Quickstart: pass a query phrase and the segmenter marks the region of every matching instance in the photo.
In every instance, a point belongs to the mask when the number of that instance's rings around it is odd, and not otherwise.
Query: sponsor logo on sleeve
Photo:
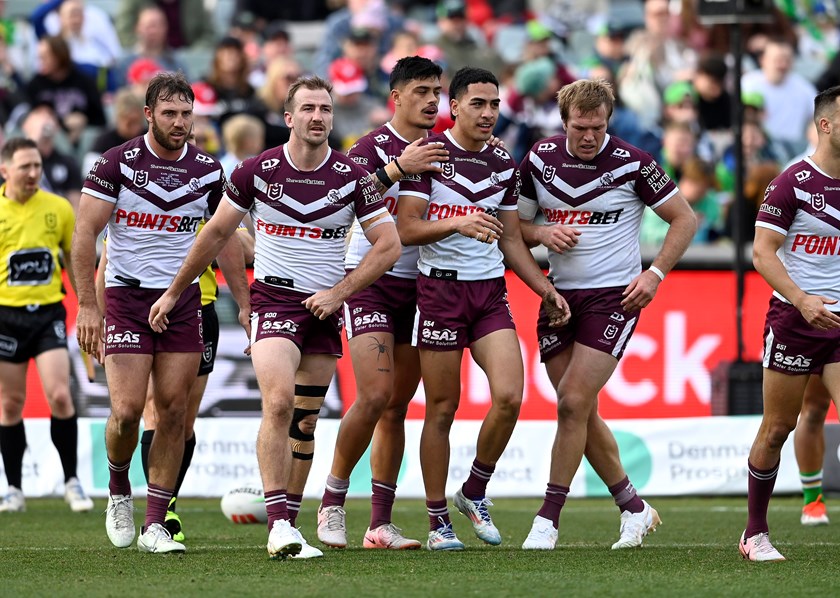
[[[775,206],[770,205],[766,203],[762,203],[758,211],[769,214],[773,216],[780,217],[782,216],[782,210]]]
[[[332,166],[333,170],[339,173],[344,174],[349,173],[351,169],[349,165],[339,162],[335,162]]]
[[[197,154],[195,158],[195,161],[200,162],[206,164],[213,164],[214,160],[210,157],[203,154]]]
[[[611,155],[618,158],[622,159],[626,159],[630,158],[631,155],[629,151],[625,149],[619,148],[618,148],[614,150],[614,151]]]
[[[811,178],[812,174],[810,170],[805,170],[798,172],[794,175],[797,181],[800,183],[804,182]]]
[[[355,163],[359,165],[364,166],[368,164],[368,159],[365,157],[356,155],[351,157],[351,160]]]
[[[261,163],[261,170],[266,171],[271,170],[275,168],[279,165],[280,161],[281,160],[273,158],[271,159],[263,160]]]
[[[131,161],[137,158],[140,152],[140,148],[134,148],[132,149],[124,152],[124,157],[126,161]]]
[[[391,138],[386,134],[380,134],[374,137],[375,142],[380,144],[385,142],[389,140]]]
[[[546,142],[544,143],[540,143],[537,148],[537,152],[549,152],[554,151],[557,147],[557,145],[551,142]]]

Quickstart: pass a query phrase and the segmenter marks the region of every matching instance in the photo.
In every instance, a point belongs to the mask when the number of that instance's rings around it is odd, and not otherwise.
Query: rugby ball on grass
[[[259,523],[267,523],[267,516],[263,491],[261,487],[254,485],[249,485],[231,489],[221,498],[221,509],[224,515],[231,521],[238,524]]]

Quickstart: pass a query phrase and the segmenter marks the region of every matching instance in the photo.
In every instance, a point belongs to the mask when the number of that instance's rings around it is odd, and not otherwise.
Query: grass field
[[[75,515],[58,499],[29,499],[26,513],[0,516],[0,596],[196,596],[275,596],[295,598],[311,596],[782,596],[804,595],[808,586],[823,596],[836,592],[839,541],[836,527],[804,528],[799,524],[800,498],[780,497],[771,504],[770,519],[776,546],[790,559],[784,563],[755,564],[741,560],[736,545],[746,519],[746,498],[652,499],[665,524],[647,539],[643,548],[626,551],[610,551],[618,530],[618,513],[611,501],[603,499],[570,499],[562,514],[558,548],[551,552],[526,552],[519,549],[540,501],[533,499],[497,499],[491,513],[504,538],[501,547],[487,547],[474,537],[466,519],[454,511],[455,530],[468,547],[463,553],[393,552],[362,550],[361,539],[368,522],[369,504],[357,499],[347,504],[350,549],[325,551],[325,558],[306,561],[272,561],[267,558],[265,525],[231,525],[220,512],[218,500],[185,498],[178,502],[187,535],[185,555],[140,555],[134,546],[122,550],[111,547],[104,530],[104,500],[98,499],[95,513]],[[422,501],[397,501],[394,520],[412,537],[426,539],[426,522]],[[309,541],[318,547],[314,526],[316,503],[307,500],[299,525]],[[139,524],[145,503],[138,500],[136,519]],[[840,526],[840,512],[829,510]]]

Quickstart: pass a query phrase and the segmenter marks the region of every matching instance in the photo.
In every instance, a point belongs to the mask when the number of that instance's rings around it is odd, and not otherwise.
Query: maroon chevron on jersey
[[[188,143],[177,160],[167,160],[155,155],[144,134],[105,152],[92,167],[83,186],[83,193],[115,205],[108,224],[108,263],[106,269],[106,286],[136,286],[155,289],[168,287],[194,242],[199,223],[215,211],[224,190],[225,177],[220,164]]]
[[[516,210],[519,191],[519,179],[514,162],[505,149],[486,145],[479,151],[468,151],[456,143],[449,130],[442,134],[430,137],[428,142],[444,142],[444,149],[449,150],[449,161],[441,164],[442,172],[430,172],[415,176],[403,178],[400,184],[400,195],[417,197],[429,202],[424,217],[431,222],[466,215],[482,210],[496,218],[500,210]],[[486,244],[456,233],[444,239],[420,247],[419,271],[430,277],[432,270],[457,272],[457,280],[485,280],[504,276],[503,254],[496,243]]]
[[[642,216],[646,206],[656,209],[678,193],[676,185],[649,154],[615,137],[607,135],[600,151],[592,161],[579,160],[568,151],[566,135],[558,135],[543,140],[535,144],[519,166],[522,183],[519,201],[519,213],[523,220],[532,221],[540,210],[548,223],[568,225],[579,230],[581,234],[575,247],[562,253],[549,252],[550,275],[563,289],[590,289],[622,286],[630,283],[641,271],[639,236]]]
[[[300,171],[291,160],[286,145],[281,145],[240,163],[231,175],[226,188],[226,198],[238,210],[251,213],[256,238],[254,270],[255,278],[270,284],[309,294],[331,288],[344,277],[344,254],[346,238],[354,219],[364,222],[381,215],[392,221],[382,200],[366,171],[344,155],[329,150],[323,162],[313,171]]]

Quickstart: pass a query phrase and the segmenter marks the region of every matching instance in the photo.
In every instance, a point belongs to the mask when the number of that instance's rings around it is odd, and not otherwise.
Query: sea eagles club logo
[[[268,188],[267,194],[268,198],[275,200],[280,198],[283,194],[283,184],[275,183],[271,183]]]
[[[442,166],[442,174],[443,178],[448,179],[453,179],[455,175],[455,168],[454,164],[450,163],[444,163]]]

